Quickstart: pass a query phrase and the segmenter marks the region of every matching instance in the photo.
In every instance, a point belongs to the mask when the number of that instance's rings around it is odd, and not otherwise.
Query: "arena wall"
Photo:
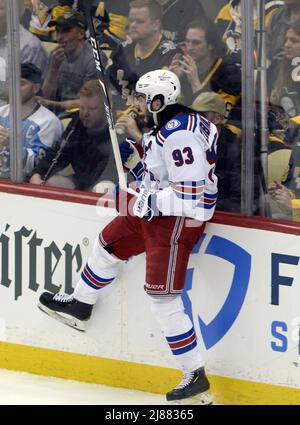
[[[0,334],[0,368],[10,369],[160,393],[164,393],[179,381],[181,375],[157,324],[152,318],[148,297],[144,291],[145,257],[141,255],[122,265],[119,276],[111,286],[104,291],[84,334],[51,319],[36,308],[40,292],[61,290],[71,293],[97,234],[116,214],[105,197],[100,200],[94,195],[71,195],[64,191],[30,189],[25,185],[1,184],[0,189]],[[183,296],[186,310],[192,319],[207,363],[207,370],[212,382],[212,390],[218,402],[224,404],[300,404],[300,228],[295,224],[285,224],[223,214],[207,225],[205,234],[196,247],[190,259],[185,292]]]

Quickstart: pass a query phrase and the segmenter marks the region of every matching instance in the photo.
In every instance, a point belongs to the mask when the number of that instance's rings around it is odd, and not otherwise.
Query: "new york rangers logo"
[[[174,119],[172,120],[171,121],[167,123],[166,128],[167,130],[171,131],[179,127],[181,124],[178,120]]]
[[[227,333],[234,324],[241,311],[247,292],[250,278],[251,266],[251,255],[241,247],[227,239],[214,235],[210,240],[204,253],[206,255],[210,255],[226,261],[234,266],[234,271],[229,292],[220,310],[209,323],[205,323],[200,314],[196,315],[204,344],[207,350],[219,342]],[[195,326],[194,321],[195,314],[193,314],[192,305],[188,292],[196,283],[194,280],[194,269],[190,268],[187,272],[185,290],[182,296],[186,311]],[[193,250],[194,254],[199,252],[206,235],[204,234]]]

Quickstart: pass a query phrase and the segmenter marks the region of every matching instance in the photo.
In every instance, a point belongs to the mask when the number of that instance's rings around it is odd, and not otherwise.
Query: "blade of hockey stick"
[[[104,106],[107,119],[112,146],[118,175],[120,189],[125,191],[136,196],[138,195],[134,190],[127,187],[127,181],[125,172],[124,172],[120,153],[118,140],[113,118],[112,111],[104,76],[104,69],[101,58],[101,54],[99,46],[97,40],[96,33],[93,20],[92,12],[92,8],[93,0],[85,0],[84,3],[85,10],[88,27],[90,34],[90,40],[93,51],[95,62],[96,67],[98,75],[98,79],[103,91],[104,97]]]

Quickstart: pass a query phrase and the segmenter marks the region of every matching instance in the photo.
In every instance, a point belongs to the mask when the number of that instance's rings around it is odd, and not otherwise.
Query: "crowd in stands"
[[[138,97],[135,93],[135,84],[140,76],[155,69],[166,68],[177,74],[182,84],[182,102],[215,124],[219,131],[217,174],[219,181],[219,196],[217,208],[222,211],[240,213],[241,207],[242,110],[241,43],[242,25],[240,0],[218,0],[212,14],[209,0],[94,0],[92,11],[107,81],[120,143],[128,136],[140,143],[148,124],[139,109]],[[24,182],[91,191],[103,180],[118,181],[103,104],[102,92],[98,80],[92,48],[89,41],[85,2],[81,0],[20,0],[21,110],[24,175]],[[267,32],[267,114],[269,146],[268,153],[269,172],[266,178],[270,196],[273,217],[300,220],[299,164],[300,92],[300,0],[265,1],[265,24]],[[0,0],[0,178],[9,178],[9,65],[6,8],[7,0]],[[259,215],[259,199],[262,184],[259,147],[255,149],[255,203],[252,211]],[[258,11],[254,9],[254,28],[258,29]],[[255,50],[254,55],[257,68],[259,52]],[[259,146],[259,116],[256,137]]]

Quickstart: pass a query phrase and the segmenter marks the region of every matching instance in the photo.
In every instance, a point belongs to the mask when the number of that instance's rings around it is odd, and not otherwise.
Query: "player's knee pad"
[[[94,270],[101,273],[105,272],[106,275],[110,275],[112,277],[116,276],[118,271],[119,265],[121,261],[108,252],[108,251],[100,245],[98,238],[96,238],[93,248],[92,254],[88,261],[89,266]]]
[[[192,323],[188,315],[185,313],[182,299],[180,295],[172,297],[151,297],[151,309],[154,316],[159,323],[165,335],[170,336],[175,335],[182,334],[188,331],[192,328]]]
[[[153,314],[157,319],[158,321],[162,321],[164,322],[168,320],[172,320],[172,317],[175,315],[184,313],[184,307],[181,296],[179,294],[178,296],[166,297],[151,297],[151,310]]]

